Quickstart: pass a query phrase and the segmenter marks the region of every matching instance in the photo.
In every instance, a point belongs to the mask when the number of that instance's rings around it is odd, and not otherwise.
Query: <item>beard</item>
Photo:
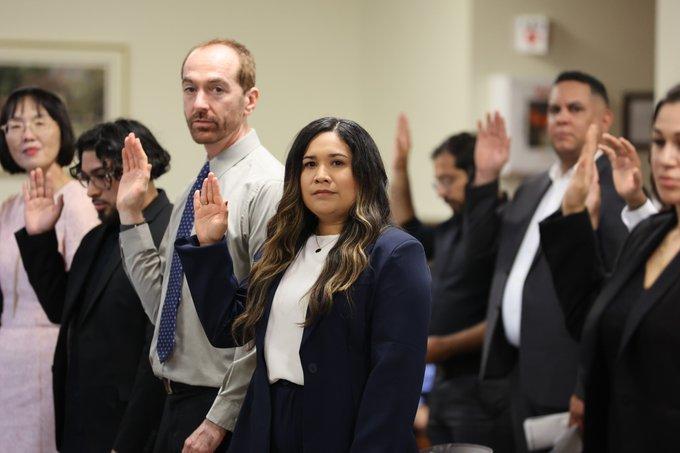
[[[109,206],[107,209],[97,212],[100,221],[105,224],[114,224],[119,222],[119,214],[115,206]]]
[[[236,111],[229,111],[228,114],[221,118],[210,115],[203,111],[195,113],[189,118],[187,118],[186,122],[193,140],[198,144],[207,145],[219,142],[236,133],[241,127],[244,121],[244,115],[238,113],[242,110]],[[202,121],[199,125],[194,123],[198,121]]]

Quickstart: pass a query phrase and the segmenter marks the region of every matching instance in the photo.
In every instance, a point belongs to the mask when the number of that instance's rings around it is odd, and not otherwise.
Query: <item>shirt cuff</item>
[[[218,393],[218,394],[213,404],[206,417],[210,421],[227,430],[233,433],[241,406],[240,402],[236,402]]]
[[[629,231],[632,231],[640,222],[653,215],[659,212],[658,211],[650,199],[648,198],[644,204],[636,209],[632,210],[627,206],[624,207],[621,214],[622,221]]]

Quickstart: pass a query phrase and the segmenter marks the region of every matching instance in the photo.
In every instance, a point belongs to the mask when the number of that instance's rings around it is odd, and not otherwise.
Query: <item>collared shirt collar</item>
[[[576,165],[572,165],[565,173],[562,169],[561,161],[557,160],[557,161],[553,163],[549,169],[549,177],[553,183],[563,178],[570,179],[574,172],[575,166]],[[594,156],[594,160],[596,161],[604,154],[599,148]]]
[[[247,134],[232,145],[222,151],[216,156],[210,159],[210,170],[218,177],[219,177],[254,150],[262,145],[255,130],[251,129]]]

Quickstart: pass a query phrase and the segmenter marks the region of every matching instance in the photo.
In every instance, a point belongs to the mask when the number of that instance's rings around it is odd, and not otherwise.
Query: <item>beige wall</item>
[[[623,91],[652,90],[654,81],[654,0],[603,0],[599,1],[581,0],[564,1],[560,0],[474,0],[473,5],[473,59],[472,66],[475,77],[474,96],[475,113],[480,115],[487,106],[486,85],[488,76],[495,73],[507,73],[520,76],[545,76],[551,78],[563,70],[578,69],[591,73],[601,79],[608,88],[614,110],[617,114],[615,131],[621,123],[620,109]],[[546,14],[551,22],[551,43],[549,55],[541,57],[519,55],[513,51],[512,33],[514,17],[521,14]]]
[[[3,3],[3,17],[14,17],[18,20],[5,20],[0,28],[0,39],[58,40],[80,42],[112,42],[128,45],[130,55],[129,115],[146,123],[172,155],[172,171],[160,179],[160,185],[168,189],[172,197],[177,195],[197,170],[204,155],[202,149],[192,142],[183,119],[179,73],[181,60],[192,45],[216,36],[234,37],[246,43],[256,57],[258,68],[258,83],[263,95],[251,121],[265,145],[278,157],[282,158],[293,134],[311,119],[330,114],[359,118],[361,109],[361,94],[359,90],[360,30],[357,1],[304,0],[239,2],[220,0],[208,0],[193,4],[184,1],[72,0],[65,2],[28,1]],[[16,181],[9,182],[4,176],[0,180],[0,197],[4,197],[18,186]]]
[[[655,93],[657,98],[661,97],[671,87],[680,83],[680,27],[678,27],[678,18],[680,18],[680,1],[676,0],[657,0],[656,23],[656,34]]]
[[[426,8],[411,1],[305,0],[238,2],[219,0],[207,0],[196,5],[178,1],[96,1],[74,0],[64,3],[28,1],[3,4],[3,16],[18,19],[2,23],[0,39],[58,40],[80,42],[112,42],[127,45],[130,51],[130,115],[146,123],[172,153],[172,171],[159,181],[174,197],[198,169],[202,151],[190,139],[183,121],[179,84],[179,64],[188,48],[200,41],[216,36],[235,37],[245,43],[255,54],[262,97],[251,122],[265,145],[279,158],[283,158],[295,132],[312,119],[326,115],[336,115],[356,119],[374,135],[389,166],[394,121],[398,112],[404,110],[412,114],[419,155],[412,169],[425,175],[427,181],[416,189],[417,202],[424,217],[442,216],[443,205],[431,197],[428,152],[448,131],[467,125],[469,72],[469,0],[432,0]],[[17,189],[20,178],[0,177],[0,199]]]
[[[249,2],[210,0],[194,4],[176,0],[133,1],[73,0],[66,2],[23,1],[3,3],[3,16],[17,19],[3,21],[0,38],[125,44],[130,49],[129,115],[146,123],[173,155],[173,170],[159,181],[175,197],[198,168],[203,150],[192,142],[184,125],[179,85],[179,65],[187,49],[197,42],[216,36],[235,37],[248,45],[256,56],[262,98],[251,121],[266,146],[282,160],[295,132],[310,120],[323,115],[338,115],[356,119],[370,131],[381,149],[388,170],[391,162],[394,125],[399,110],[410,115],[414,138],[414,151],[410,166],[417,210],[424,220],[439,220],[450,213],[431,189],[432,174],[429,153],[447,134],[470,128],[485,106],[484,86],[487,75],[498,72],[516,75],[553,75],[560,69],[577,66],[601,76],[609,85],[617,104],[623,89],[652,89],[654,0],[628,0],[597,2],[552,0],[429,0],[422,2],[403,0],[261,0]],[[510,49],[513,16],[522,13],[545,13],[554,21],[552,54],[545,58],[519,56]],[[18,188],[19,180],[0,175],[0,200]]]

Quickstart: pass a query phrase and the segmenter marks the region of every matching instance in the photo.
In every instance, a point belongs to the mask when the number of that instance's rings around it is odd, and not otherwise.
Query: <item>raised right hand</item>
[[[647,198],[643,190],[643,182],[640,159],[633,145],[623,137],[617,138],[609,134],[605,133],[600,147],[607,156],[611,163],[613,180],[616,191],[624,200],[630,209],[635,209],[640,207],[646,202]]]
[[[397,124],[397,128],[395,136],[395,147],[393,168],[398,171],[406,171],[407,167],[409,153],[412,145],[408,119],[404,113],[400,113]]]
[[[507,162],[509,158],[510,140],[506,132],[505,121],[502,115],[497,111],[492,115],[487,113],[485,122],[478,121],[477,126],[477,135],[474,153],[475,169],[475,174],[474,185],[478,186],[489,183],[498,179],[502,168]]]
[[[203,182],[201,190],[195,190],[193,201],[194,207],[194,223],[196,234],[201,245],[207,245],[215,243],[221,240],[224,236],[227,230],[228,211],[227,204],[221,197],[219,183],[212,171]]]
[[[144,222],[144,218],[142,212],[150,178],[152,165],[148,163],[148,159],[142,147],[140,140],[132,132],[125,138],[124,147],[122,151],[123,173],[118,188],[116,205],[120,216],[121,225],[134,224]]]
[[[53,196],[53,187],[49,175],[44,175],[42,168],[38,168],[30,172],[28,179],[23,186],[25,227],[28,234],[33,235],[41,234],[54,229],[63,209],[63,195],[59,195],[56,203]]]

